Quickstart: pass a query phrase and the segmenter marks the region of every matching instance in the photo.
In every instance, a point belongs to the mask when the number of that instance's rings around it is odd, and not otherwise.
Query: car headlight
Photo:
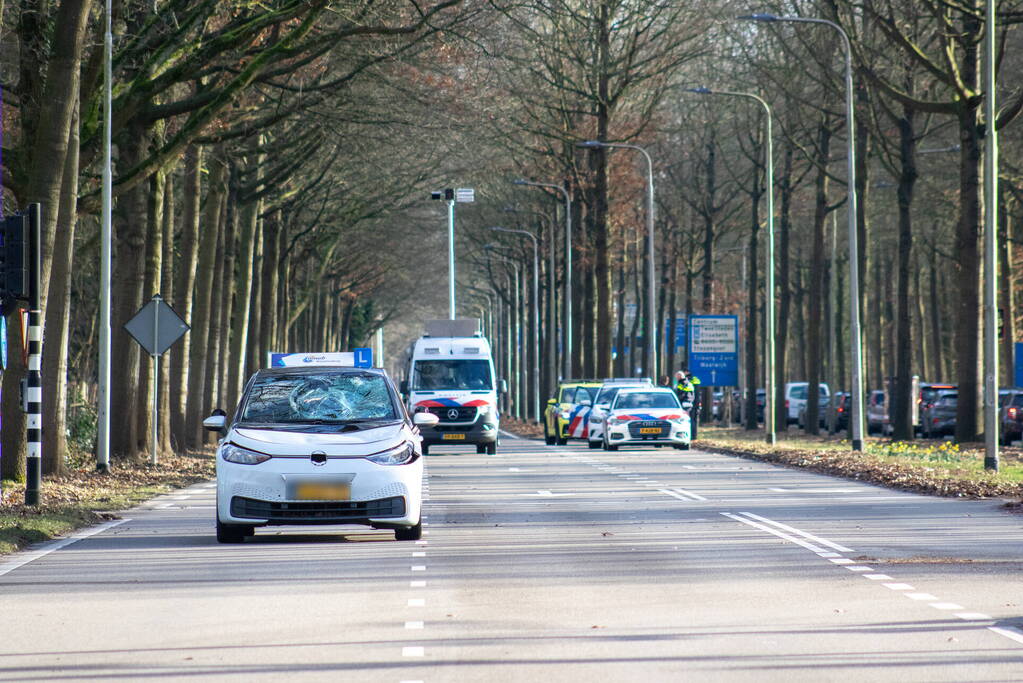
[[[484,416],[488,415],[491,411],[492,406],[488,404],[478,406],[478,413],[480,416]]]
[[[628,423],[631,419],[627,417],[612,417],[608,419],[608,423],[615,425],[619,425]]]
[[[237,464],[254,465],[270,460],[272,456],[250,450],[228,443],[221,447],[221,456],[225,461]]]
[[[407,464],[412,462],[418,458],[413,443],[406,441],[393,448],[366,456],[366,459],[377,464],[390,466]]]
[[[686,416],[678,416],[680,417],[672,418],[670,421],[677,424],[688,424],[691,420]]]

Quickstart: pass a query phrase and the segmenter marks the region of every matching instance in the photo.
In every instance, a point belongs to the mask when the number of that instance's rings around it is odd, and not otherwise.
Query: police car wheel
[[[567,444],[568,440],[567,437],[558,437],[556,440],[556,444],[560,446],[568,445]]]
[[[496,455],[497,443],[493,442],[485,445],[485,453],[489,455]]]
[[[223,524],[218,518],[216,521],[216,538],[219,543],[242,543],[247,533],[247,529],[253,528],[242,525],[231,525]]]
[[[477,454],[481,454],[485,453],[486,449],[486,448],[485,444],[476,444],[476,452]]]
[[[545,419],[544,424],[544,439],[546,445],[555,445],[555,436],[550,435],[548,425]]]
[[[409,527],[395,529],[395,541],[413,541],[420,540],[422,536],[422,521],[413,526]]]
[[[678,450],[690,450],[691,446],[688,442],[684,444],[680,444],[675,446]]]
[[[429,451],[429,445],[424,443],[421,448],[422,448],[422,455],[424,456],[428,455]]]

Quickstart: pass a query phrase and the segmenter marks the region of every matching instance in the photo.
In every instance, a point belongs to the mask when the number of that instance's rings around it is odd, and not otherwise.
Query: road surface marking
[[[424,647],[420,646],[407,646],[402,648],[402,655],[406,657],[422,657],[425,655],[425,651]]]
[[[690,496],[693,500],[702,501],[706,501],[707,499],[697,493],[693,493],[692,491],[687,491],[684,489],[678,489],[676,488],[671,490],[676,493],[680,493],[684,496]]]
[[[130,521],[130,518],[107,522],[78,532],[66,538],[53,541],[45,544],[36,549],[19,553],[11,559],[0,564],[0,577],[33,561],[76,542],[103,532],[111,528]]]
[[[856,565],[858,566],[848,566],[848,565],[844,567],[850,571],[859,572],[865,572],[874,571],[872,567]]]
[[[411,571],[425,571],[427,566],[423,565],[414,565],[412,566],[411,567]]]
[[[1023,643],[1023,632],[1014,627],[988,627],[989,630],[1020,643]]]
[[[411,556],[414,557],[425,557],[426,553],[421,551],[416,551],[418,552],[412,552]]]
[[[722,512],[722,515],[734,520],[761,530],[776,536],[807,549],[815,553],[823,552],[823,549],[810,543],[778,530],[732,513]]]
[[[426,545],[428,542],[425,540],[418,540],[414,542],[417,545]]]
[[[961,613],[956,613],[955,616],[961,619],[969,621],[988,621],[993,619],[990,616],[982,613],[970,612],[965,612]]]
[[[425,607],[425,598],[409,598],[407,605],[409,607]]]
[[[854,550],[792,527],[745,511],[744,515],[755,520],[766,523],[781,529],[790,533],[794,533],[814,542],[831,548],[840,552],[855,552]]]
[[[689,498],[674,491],[665,489],[658,489],[660,493],[670,496],[683,501],[690,502],[694,502],[695,499]]]
[[[879,581],[893,581],[892,577],[885,574],[863,574],[864,577],[870,580]]]
[[[853,560],[845,558],[833,558],[829,560],[829,561],[835,564],[840,565],[847,565],[854,564]]]
[[[913,586],[903,583],[886,583],[882,585],[886,586],[885,587],[895,591],[910,591],[914,590]],[[963,609],[961,608],[951,608],[954,609]]]
[[[410,588],[422,588],[426,586],[426,580],[414,580],[410,582]]]
[[[406,621],[404,627],[407,629],[424,629],[424,621]]]
[[[933,602],[938,600],[937,597],[927,593],[922,593],[916,592],[914,593],[906,593],[905,596],[913,600]]]
[[[509,467],[508,470],[510,472],[519,472],[520,470],[519,468],[515,467]]]
[[[954,603],[942,602],[936,602],[929,605],[935,609],[944,610],[960,610],[964,609],[962,606]]]
[[[833,552],[821,552],[816,554],[821,557],[824,558],[837,558],[841,556],[837,553]]]

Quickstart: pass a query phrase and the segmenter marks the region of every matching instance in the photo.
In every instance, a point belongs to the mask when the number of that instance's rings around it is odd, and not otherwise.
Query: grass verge
[[[3,481],[3,501],[0,505],[0,555],[11,553],[30,544],[55,538],[96,522],[117,518],[115,511],[124,510],[162,493],[215,477],[213,453],[196,453],[164,456],[156,467],[144,462],[117,462],[110,473],[102,474],[91,468],[76,469],[63,476],[44,478],[40,506],[27,507],[23,504],[24,484],[10,481]]]
[[[779,434],[779,442],[771,447],[764,442],[764,432],[739,429],[701,426],[696,444],[700,448],[839,476],[905,490],[944,496],[977,498],[996,497],[1023,498],[1023,451],[1018,448],[1002,448],[1000,472],[984,471],[984,451],[978,444],[967,444],[963,447],[943,441],[894,442],[886,439],[866,439],[864,452],[854,453],[845,439],[788,434]]]

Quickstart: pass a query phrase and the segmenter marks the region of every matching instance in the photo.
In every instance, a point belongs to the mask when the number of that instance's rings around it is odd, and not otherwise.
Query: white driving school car
[[[216,539],[223,543],[239,543],[261,525],[362,525],[380,529],[393,529],[397,540],[418,540],[422,535],[421,513],[423,465],[419,425],[435,425],[437,416],[420,412],[410,419],[390,378],[383,370],[339,366],[350,354],[316,354],[297,367],[277,367],[257,371],[250,379],[231,423],[220,410],[203,422],[206,428],[223,434],[216,453],[217,494]]]
[[[604,414],[603,450],[615,451],[622,445],[634,446],[638,445],[671,446],[683,450],[690,449],[690,418],[679,402],[675,392],[668,388],[623,388],[619,390],[609,408]]]

